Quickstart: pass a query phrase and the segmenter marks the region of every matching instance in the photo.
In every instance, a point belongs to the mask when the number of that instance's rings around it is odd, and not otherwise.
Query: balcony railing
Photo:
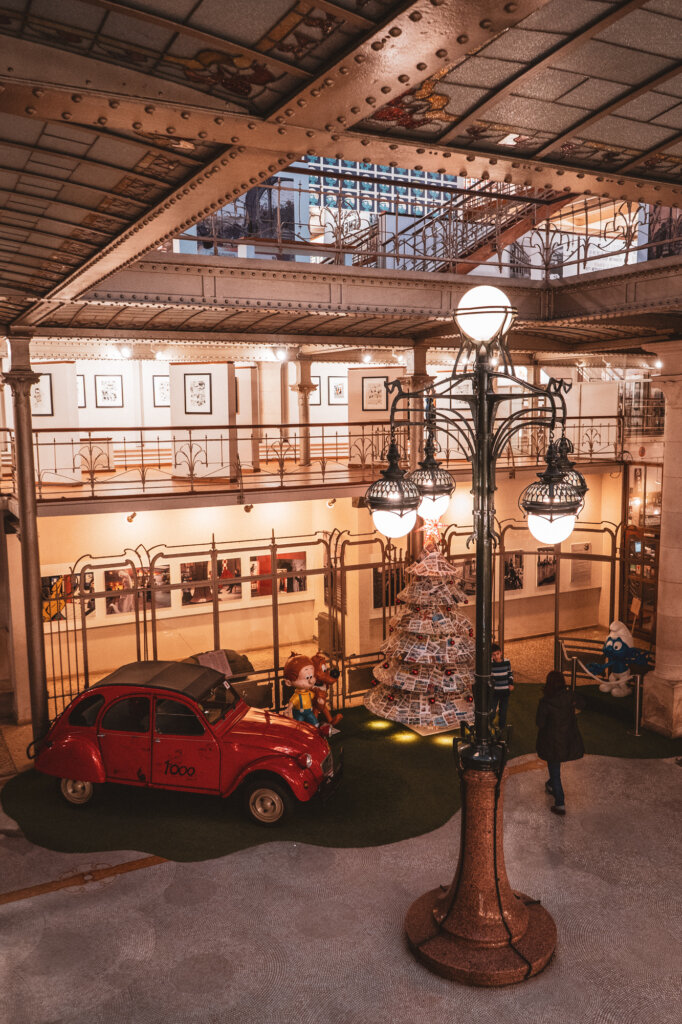
[[[389,426],[384,422],[352,422],[347,424],[216,426],[209,429],[158,427],[34,430],[34,460],[38,502],[76,502],[126,498],[192,495],[233,494],[238,502],[247,502],[253,493],[270,493],[275,500],[284,490],[304,492],[324,485],[332,496],[337,490],[373,481],[384,464]],[[576,461],[584,464],[620,461],[623,455],[623,419],[616,416],[568,418],[567,433],[574,445]],[[544,429],[528,428],[505,449],[499,464],[501,469],[531,468],[541,464],[549,440]],[[16,494],[15,432],[7,429],[0,431],[1,462],[0,492],[6,495]],[[443,434],[439,457],[449,470],[466,470],[468,463],[453,441]],[[403,459],[408,464],[422,453],[411,451],[412,435],[409,421],[399,425],[397,438]]]

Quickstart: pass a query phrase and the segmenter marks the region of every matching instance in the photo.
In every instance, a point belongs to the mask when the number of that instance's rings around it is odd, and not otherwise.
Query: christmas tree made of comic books
[[[388,638],[380,647],[386,659],[374,668],[372,687],[365,696],[364,705],[377,716],[399,722],[424,735],[458,728],[461,722],[474,723],[473,695],[475,648],[471,622],[457,610],[457,606],[468,602],[458,583],[458,573],[438,551],[430,551],[405,570],[411,581],[397,596],[406,607],[392,622]]]

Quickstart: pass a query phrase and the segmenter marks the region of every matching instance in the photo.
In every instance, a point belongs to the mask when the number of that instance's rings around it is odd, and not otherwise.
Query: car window
[[[104,696],[101,694],[91,694],[79,701],[77,705],[70,713],[68,719],[70,725],[79,726],[94,726],[98,714],[104,702]]]
[[[101,726],[102,730],[143,733],[149,731],[150,719],[150,698],[137,696],[120,700],[113,704],[106,712],[102,720]]]
[[[239,695],[230,686],[227,682],[219,682],[198,700],[209,724],[214,724],[221,720],[225,715],[239,700]]]
[[[177,700],[156,698],[155,733],[163,735],[190,736],[203,735],[204,731],[203,725],[189,706]]]

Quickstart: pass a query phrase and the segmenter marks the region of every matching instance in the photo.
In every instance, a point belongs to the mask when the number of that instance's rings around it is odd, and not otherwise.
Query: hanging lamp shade
[[[435,445],[432,430],[429,431],[425,445],[425,459],[418,465],[421,467],[409,473],[407,480],[418,488],[421,498],[417,512],[421,518],[429,520],[438,520],[447,509],[456,484],[450,473],[441,467],[435,456]]]
[[[558,464],[558,455],[555,443],[551,441],[546,454],[547,468],[538,475],[538,480],[528,485],[520,495],[519,506],[528,517],[528,527],[533,536],[543,544],[557,544],[566,539],[573,530],[576,517],[582,505],[583,497],[575,486],[566,480]]]
[[[558,467],[564,475],[564,481],[575,487],[581,497],[584,506],[584,497],[588,489],[586,482],[583,476],[575,467],[574,463],[569,459],[569,455],[573,453],[573,445],[569,438],[564,433],[556,445],[558,457],[557,463]]]
[[[405,472],[399,467],[399,450],[393,437],[387,451],[388,466],[381,474],[381,478],[370,485],[365,495],[365,501],[370,509],[375,528],[389,538],[398,538],[404,536],[412,530],[416,523],[417,510],[422,500],[422,496],[416,485],[405,477]]]
[[[470,340],[480,343],[485,343],[505,334],[509,329],[514,317],[514,311],[508,298],[502,290],[490,285],[481,285],[469,289],[461,298],[455,313],[455,319],[460,330]]]

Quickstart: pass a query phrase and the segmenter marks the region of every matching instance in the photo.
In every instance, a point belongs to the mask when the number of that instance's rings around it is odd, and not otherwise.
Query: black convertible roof
[[[201,665],[174,661],[140,661],[123,665],[102,679],[91,688],[112,685],[122,685],[140,688],[149,687],[161,688],[187,694],[196,700],[204,695],[213,685],[224,680],[224,674],[218,671]]]

